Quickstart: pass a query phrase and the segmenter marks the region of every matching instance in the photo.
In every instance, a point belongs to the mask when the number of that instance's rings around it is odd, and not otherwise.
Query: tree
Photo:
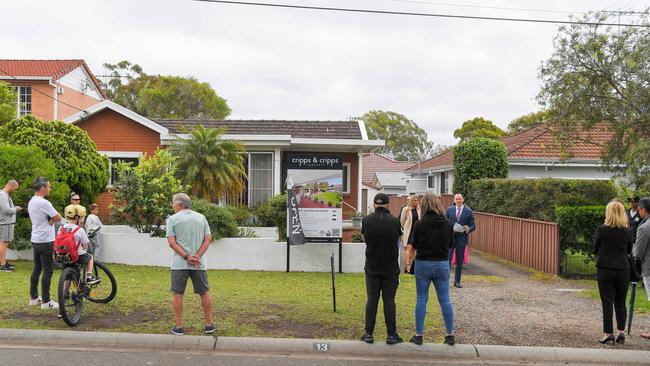
[[[172,198],[175,193],[184,191],[186,187],[175,177],[174,162],[175,158],[167,151],[159,149],[153,156],[144,158],[137,167],[133,167],[127,162],[119,162],[114,166],[120,179],[113,184],[116,189],[115,196],[115,202],[112,206],[114,215],[126,221],[128,225],[135,228],[142,233],[149,233],[153,236],[163,236],[165,231],[161,228],[165,222],[166,217],[173,213],[173,209],[171,205]]]
[[[0,126],[12,120],[16,117],[16,113],[17,109],[16,107],[17,99],[16,92],[13,86],[5,82],[0,81]]]
[[[615,18],[617,14],[604,12],[587,14],[582,20],[597,23],[596,25],[580,24],[560,27],[554,42],[555,52],[540,68],[539,75],[542,85],[536,100],[544,107],[554,110],[548,121],[560,146],[570,155],[571,146],[579,141],[584,141],[591,130],[609,130],[614,136],[604,147],[602,158],[606,166],[613,171],[638,177],[646,176],[650,152],[650,146],[647,142],[650,135],[650,49],[650,21],[647,13],[632,22],[645,27],[614,27],[601,25]]]
[[[489,138],[478,137],[462,141],[454,147],[453,168],[453,191],[461,193],[466,197],[468,194],[468,188],[470,181],[477,179],[490,178],[507,178],[508,172],[508,166],[507,149],[503,143]]]
[[[244,156],[245,150],[242,144],[237,141],[227,140],[221,140],[224,129],[210,129],[198,124],[189,134],[188,139],[178,138],[170,147],[170,152],[176,157],[175,162],[177,174],[190,188],[190,192],[197,197],[212,202],[224,197],[230,198],[235,197],[244,190],[244,179],[246,175],[244,164]]]
[[[191,119],[225,119],[231,111],[224,98],[220,98],[208,83],[202,83],[192,76],[186,77],[173,76],[151,75],[146,74],[139,65],[124,61],[114,64],[105,63],[104,67],[109,71],[111,79],[102,85],[106,88],[108,96],[115,102],[148,118]]]
[[[480,117],[477,117],[463,122],[462,127],[454,131],[454,137],[458,138],[462,141],[472,138],[483,137],[493,139],[497,139],[503,137],[506,133],[498,127],[491,121]]]
[[[550,116],[551,112],[547,110],[544,110],[536,112],[530,113],[519,117],[513,120],[509,123],[507,132],[510,136],[525,131],[542,124],[546,122]]]
[[[60,121],[44,122],[31,115],[27,115],[16,119],[0,127],[0,142],[3,143],[24,146],[33,146],[43,151],[46,157],[52,159],[58,171],[60,180],[64,182],[75,192],[81,195],[84,202],[90,202],[101,192],[105,190],[109,180],[108,159],[97,152],[95,143],[91,140],[87,133],[74,125]]]
[[[426,132],[422,129],[414,122],[401,114],[388,111],[374,110],[366,113],[361,117],[357,117],[356,120],[364,121],[369,139],[380,139],[385,140],[386,144],[382,149],[382,153],[393,157],[394,159],[402,161],[418,161],[430,157],[433,150],[433,143],[429,141]]]
[[[34,193],[31,184],[38,177],[43,176],[49,178],[52,186],[52,190],[48,198],[56,208],[61,209],[67,204],[69,195],[69,188],[66,183],[61,181],[53,160],[49,159],[43,151],[35,147],[0,144],[0,185],[4,185],[8,181],[12,179],[17,180],[20,184],[19,190],[13,194],[13,200],[16,205],[26,208],[27,204]],[[30,244],[31,225],[26,210],[18,213],[15,231],[15,239],[11,246],[15,249],[28,249]]]

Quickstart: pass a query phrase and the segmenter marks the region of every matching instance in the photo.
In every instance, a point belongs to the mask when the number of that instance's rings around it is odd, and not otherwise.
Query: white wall
[[[205,255],[209,269],[223,269],[281,271],[286,271],[286,242],[276,242],[274,238],[225,238],[213,242]],[[170,267],[173,252],[168,246],[166,238],[153,238],[146,234],[139,234],[134,229],[123,226],[105,226],[101,235],[102,241],[102,262],[136,265]],[[338,244],[308,244],[290,247],[291,271],[318,272],[330,272],[330,254],[335,254],[335,267],[338,272]],[[343,243],[343,272],[363,273],[365,258],[365,243]],[[7,255],[8,260],[17,259],[29,259],[33,257],[31,250],[18,253],[9,249]]]
[[[544,166],[530,166],[510,165],[508,177],[512,179],[529,178],[551,178],[574,179],[602,179],[607,180],[611,179],[614,175],[613,173],[603,171],[602,168],[596,167],[579,167],[551,166],[548,171]]]

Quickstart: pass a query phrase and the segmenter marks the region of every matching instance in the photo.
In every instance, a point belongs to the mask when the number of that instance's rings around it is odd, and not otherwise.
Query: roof
[[[375,172],[376,181],[373,179],[372,183],[378,183],[382,187],[397,187],[401,186],[406,187],[406,179],[408,176],[403,172]]]
[[[556,141],[551,127],[546,124],[542,124],[515,135],[503,137],[499,140],[506,146],[509,159],[553,159],[560,160],[562,156],[561,146]],[[607,129],[606,124],[598,124],[590,131],[578,131],[573,137],[575,143],[570,146],[568,151],[572,161],[589,161],[600,160],[603,148],[613,138],[613,132]],[[451,166],[453,162],[453,148],[444,152],[409,169],[409,173],[419,169],[428,170],[438,167]]]
[[[314,121],[280,120],[187,120],[153,119],[153,121],[169,129],[170,133],[180,134],[187,133],[187,129],[192,129],[193,126],[200,124],[205,127],[214,128],[224,127],[228,135],[289,135],[293,138],[312,138],[364,140],[358,121]]]
[[[0,59],[0,76],[6,76],[17,79],[26,78],[50,78],[53,80],[57,80],[81,66],[90,77],[102,96],[106,97],[99,82],[90,70],[85,61],[81,59],[61,60],[22,60]]]
[[[165,135],[169,133],[168,129],[154,122],[149,119],[134,112],[120,105],[109,100],[104,100],[87,108],[64,119],[64,122],[74,124],[83,121],[96,114],[104,110],[109,109],[161,134]]]
[[[380,154],[370,153],[372,154],[365,154],[362,159],[362,181],[365,185],[371,183],[376,172],[402,172],[417,163],[406,161],[397,161],[395,160]]]

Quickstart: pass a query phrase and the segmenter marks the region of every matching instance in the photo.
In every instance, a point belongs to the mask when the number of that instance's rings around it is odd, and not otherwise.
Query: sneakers
[[[386,339],[386,344],[392,345],[396,344],[401,343],[403,342],[403,338],[402,338],[397,334],[390,334]]]
[[[171,329],[171,332],[173,335],[180,336],[184,335],[183,328],[179,328],[175,326]]]
[[[415,335],[410,339],[410,342],[415,344],[418,345],[422,345],[423,343],[423,336],[419,336]]]
[[[0,272],[14,272],[14,267],[9,265],[7,262],[5,265],[0,265]]]
[[[58,303],[53,301],[54,300],[50,300],[49,302],[41,304],[41,309],[59,309],[59,305]]]
[[[372,334],[365,333],[361,338],[361,341],[363,341],[366,343],[370,344],[374,343],[374,338]]]
[[[91,285],[99,283],[101,281],[100,279],[95,277],[90,273],[86,275],[86,283],[87,285]]]
[[[42,303],[42,299],[40,296],[36,299],[30,299],[29,303],[28,304],[29,306],[40,305]]]
[[[215,332],[216,331],[216,327],[212,324],[208,324],[210,325],[206,325],[204,329],[206,335],[207,334],[211,334]]]
[[[455,339],[454,335],[449,335],[445,336],[444,344],[450,345],[451,346],[455,345]]]

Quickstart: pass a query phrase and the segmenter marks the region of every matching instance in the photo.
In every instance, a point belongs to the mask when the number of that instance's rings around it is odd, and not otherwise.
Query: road
[[[317,355],[297,355],[287,356],[252,354],[181,352],[170,352],[139,350],[117,350],[109,349],[103,350],[77,349],[61,349],[33,346],[18,347],[5,345],[0,347],[0,365],[23,366],[41,365],[56,366],[80,365],[89,364],[95,366],[163,366],[167,365],[210,366],[228,365],[233,366],[345,366],[379,366],[412,365],[416,366],[427,365],[451,365],[458,366],[485,365],[485,362],[469,363],[451,363],[447,360],[423,359],[409,360],[402,358],[367,358],[336,356],[325,357]],[[490,363],[488,365],[514,365],[511,363]],[[522,363],[528,365],[551,365],[532,363]],[[562,364],[568,366],[578,364]]]

